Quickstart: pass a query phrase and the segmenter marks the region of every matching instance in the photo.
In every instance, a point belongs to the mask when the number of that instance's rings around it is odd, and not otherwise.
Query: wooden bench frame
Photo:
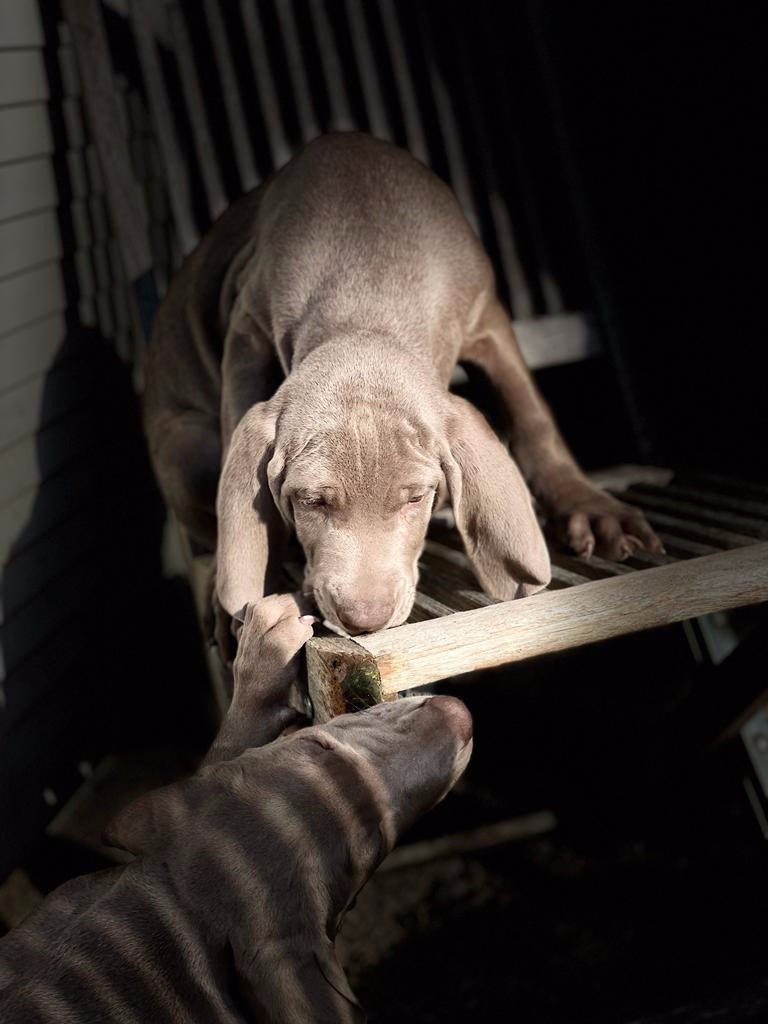
[[[453,609],[431,598],[429,573],[425,579],[421,609],[429,609],[434,617],[353,639],[330,635],[314,637],[307,645],[308,687],[318,721],[394,697],[398,693],[469,672],[510,663],[720,611],[768,601],[768,487],[764,498],[746,486],[745,498],[696,486],[691,493],[702,499],[699,516],[694,514],[669,470],[628,466],[593,477],[597,482],[644,504],[646,512],[674,532],[664,535],[678,557],[641,553],[628,564],[580,559],[561,551],[553,551],[553,582],[548,590],[525,600],[496,603],[473,590],[456,589]],[[434,545],[446,558],[469,574],[468,562],[460,550]],[[486,606],[461,608],[468,598]],[[754,513],[745,517],[736,508]]]

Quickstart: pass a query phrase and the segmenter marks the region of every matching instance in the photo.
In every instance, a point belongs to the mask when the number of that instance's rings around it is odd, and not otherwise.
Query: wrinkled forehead
[[[374,410],[359,410],[346,420],[316,433],[307,442],[289,461],[285,482],[294,487],[331,486],[341,484],[350,492],[358,490],[369,493],[398,485],[422,484],[429,486],[437,482],[440,470],[437,444],[428,428],[405,419],[377,415]]]

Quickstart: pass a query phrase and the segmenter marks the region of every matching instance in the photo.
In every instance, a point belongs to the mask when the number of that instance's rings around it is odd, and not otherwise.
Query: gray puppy
[[[112,1022],[228,1024],[249,1021],[300,1024],[365,1021],[365,1017],[336,958],[333,942],[344,912],[405,828],[442,798],[465,768],[472,746],[472,721],[464,705],[453,697],[407,698],[272,741],[295,717],[286,699],[294,673],[293,658],[312,630],[290,594],[268,599],[247,613],[235,666],[235,695],[221,732],[202,769],[194,777],[141,797],[119,815],[108,830],[108,841],[137,855],[131,864],[74,880],[57,889],[29,919],[0,943],[0,1019],[5,1024],[102,1024]]]
[[[567,449],[521,358],[508,315],[497,298],[491,264],[447,186],[404,151],[362,135],[339,133],[314,140],[262,187],[241,199],[220,219],[183,266],[158,313],[147,367],[146,424],[154,466],[166,499],[198,541],[217,553],[217,601],[230,614],[274,588],[284,535],[294,530],[306,554],[305,592],[311,594],[325,618],[353,635],[405,622],[414,600],[419,558],[431,510],[448,498],[478,578],[489,594],[503,600],[534,593],[550,580],[549,560],[525,479],[561,537],[580,553],[624,557],[639,546],[660,551],[660,543],[641,513],[589,485]],[[513,421],[512,458],[474,407],[447,392],[452,370],[459,359],[479,364],[496,385]]]

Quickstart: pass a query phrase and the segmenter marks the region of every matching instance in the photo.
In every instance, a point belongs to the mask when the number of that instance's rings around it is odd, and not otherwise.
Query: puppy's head
[[[406,621],[414,601],[418,566],[431,511],[437,502],[449,496],[468,554],[484,590],[502,600],[534,593],[549,581],[549,558],[528,491],[516,466],[481,415],[468,403],[448,395],[425,394],[421,409],[413,396],[394,396],[387,402],[368,397],[325,409],[295,390],[251,410],[235,433],[219,487],[219,525],[218,580],[219,600],[230,613],[262,593],[268,560],[281,529],[293,528],[306,554],[305,592],[312,594],[324,618],[352,634],[376,631]]]

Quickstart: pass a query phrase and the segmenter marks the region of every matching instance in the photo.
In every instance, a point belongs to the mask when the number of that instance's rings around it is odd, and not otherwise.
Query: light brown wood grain
[[[768,600],[768,543],[757,543],[751,546],[589,583],[578,587],[541,594],[534,600],[527,599],[464,612],[356,638],[356,642],[374,657],[380,674],[383,694],[419,687],[444,678],[581,645],[726,609]]]

